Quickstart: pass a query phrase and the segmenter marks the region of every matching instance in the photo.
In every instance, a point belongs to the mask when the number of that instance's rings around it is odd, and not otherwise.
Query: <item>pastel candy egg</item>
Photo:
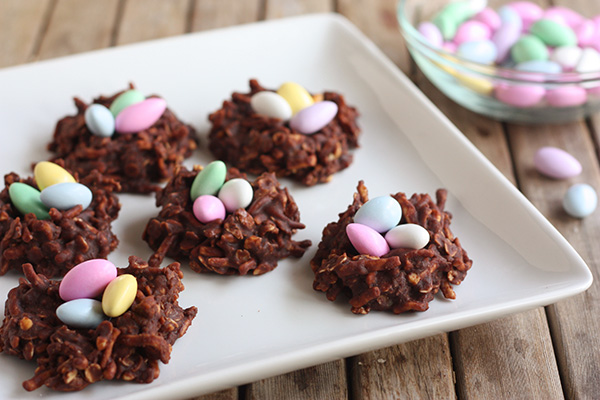
[[[135,133],[150,128],[162,115],[166,108],[166,101],[161,98],[149,98],[141,102],[129,106],[122,110],[115,118],[115,128],[118,133]]]
[[[253,189],[251,185],[247,180],[240,178],[235,178],[224,183],[218,194],[218,197],[224,205],[226,210],[231,213],[240,208],[246,208],[252,202],[253,196]]]
[[[460,25],[457,30],[456,34],[452,40],[458,45],[464,42],[470,41],[485,40],[490,39],[492,32],[490,28],[485,24],[478,21],[470,20]]]
[[[446,5],[433,19],[432,21],[440,30],[445,40],[451,40],[455,35],[459,25],[475,14],[480,11],[467,1],[457,1]]]
[[[292,110],[292,114],[296,114],[298,112],[302,109],[311,105],[314,103],[314,99],[307,90],[300,85],[296,83],[292,82],[287,82],[278,87],[277,93],[281,96],[287,101],[290,106]]]
[[[192,183],[190,191],[191,200],[193,200],[202,195],[216,195],[223,185],[226,179],[227,169],[226,165],[222,161],[218,160],[210,163],[197,174]]]
[[[507,23],[502,25],[498,30],[496,30],[492,36],[492,41],[496,47],[497,55],[495,61],[499,63],[503,62],[507,57],[509,53],[511,48],[517,41],[520,37],[521,33],[521,29],[520,24]]]
[[[110,106],[110,110],[112,114],[115,118],[122,110],[134,104],[141,102],[145,100],[145,95],[139,91],[135,89],[131,89],[124,92],[114,99]]]
[[[563,69],[567,70],[571,70],[575,68],[581,58],[582,53],[582,49],[577,46],[562,46],[554,49],[549,59],[559,64]]]
[[[489,64],[493,63],[497,56],[497,50],[495,44],[490,40],[479,40],[477,41],[469,41],[461,43],[458,47],[456,54],[470,61],[483,64]]]
[[[105,288],[102,298],[102,307],[104,314],[110,317],[117,317],[126,312],[133,303],[136,297],[137,291],[137,280],[133,275],[127,274],[123,274],[111,281]]]
[[[539,103],[544,98],[546,91],[543,87],[535,85],[511,85],[502,83],[497,85],[494,91],[495,97],[500,101],[513,106],[522,108],[531,107]]]
[[[493,83],[490,80],[473,75],[456,72],[455,77],[462,85],[476,92],[481,94],[488,95],[493,91],[494,87]]]
[[[380,233],[385,232],[389,230],[398,224],[402,216],[402,209],[399,203],[392,196],[379,196],[368,201],[359,208],[354,217],[354,222],[367,226]]]
[[[576,26],[573,30],[577,38],[577,42],[578,46],[583,47],[591,46],[594,42],[596,35],[597,27],[594,21],[590,20],[584,20],[583,22]]]
[[[546,99],[548,103],[552,106],[557,107],[569,107],[578,106],[586,103],[587,99],[587,92],[584,88],[576,86],[567,86],[565,87],[561,87],[547,91],[546,95]]]
[[[287,101],[277,93],[269,91],[262,91],[253,95],[250,100],[250,104],[253,110],[257,113],[272,118],[276,118],[282,120],[288,120],[292,115],[292,109]]]
[[[225,206],[222,201],[218,198],[214,196],[210,195],[202,195],[194,200],[193,207],[193,213],[197,220],[203,223],[208,223],[218,219],[223,220],[226,215],[226,211]]]
[[[532,2],[528,1],[516,1],[508,4],[509,7],[516,11],[519,15],[522,21],[523,26],[522,29],[525,30],[529,29],[532,24],[536,21],[543,17],[544,11],[540,6]]]
[[[113,263],[104,259],[92,259],[83,262],[75,266],[66,273],[59,286],[59,294],[62,299],[66,301],[82,298],[94,298],[100,295],[106,287],[117,275],[117,269]]]
[[[360,254],[380,257],[389,252],[390,249],[388,244],[382,235],[368,226],[356,223],[351,223],[346,226],[346,233],[351,243]]]
[[[498,9],[498,14],[500,18],[503,25],[512,25],[518,27],[518,30],[521,31],[523,23],[520,14],[510,6],[506,5]]]
[[[395,227],[386,233],[385,239],[392,249],[399,248],[420,249],[426,246],[430,240],[430,233],[424,228],[417,224],[408,223],[406,224],[402,224]]]
[[[562,72],[561,65],[556,62],[548,60],[531,60],[520,63],[515,66],[515,69],[522,71],[531,72],[537,72],[547,74],[557,74]]]
[[[102,303],[97,300],[84,298],[69,301],[62,304],[56,309],[56,315],[62,322],[70,327],[88,329],[95,329],[106,317],[102,309]]]
[[[514,62],[519,63],[532,60],[547,60],[549,57],[548,49],[541,39],[536,36],[530,35],[522,35],[512,47],[510,51],[511,56]]]
[[[430,22],[426,21],[419,24],[418,28],[418,32],[426,39],[428,43],[434,47],[438,48],[442,47],[444,40],[441,32],[438,27],[434,24]]]
[[[580,73],[593,72],[600,71],[600,53],[594,49],[590,47],[583,49],[581,56],[574,70]]]
[[[566,25],[564,25],[550,19],[539,19],[530,27],[530,33],[541,39],[544,44],[555,47],[562,46],[577,45],[577,37],[571,28]]]
[[[571,9],[566,7],[560,6],[553,6],[555,7],[550,7],[544,12],[543,19],[551,19],[555,21],[561,21],[565,24],[573,28],[580,24],[584,19],[582,15]]]
[[[92,104],[85,110],[84,117],[85,121],[88,128],[94,135],[102,137],[110,137],[113,135],[115,128],[115,120],[113,115],[109,109],[100,104]]]
[[[73,176],[63,168],[56,164],[48,161],[41,161],[43,162],[38,162],[34,168],[34,177],[37,185],[40,191],[52,185],[65,182],[76,182]]]
[[[49,208],[55,208],[59,210],[68,210],[77,205],[81,205],[82,209],[86,209],[90,204],[93,196],[91,190],[86,186],[76,182],[65,182],[50,186],[41,191],[40,200]]]
[[[338,105],[334,102],[325,100],[314,104],[303,109],[293,116],[290,122],[290,127],[299,132],[305,134],[312,134],[322,129],[334,119],[338,111]]]
[[[576,176],[580,174],[582,170],[582,167],[578,160],[562,149],[550,146],[541,148],[534,154],[534,164],[536,169],[542,174],[549,177],[557,179],[564,179]]]
[[[45,220],[50,219],[50,215],[48,213],[49,209],[43,204],[40,198],[40,192],[33,187],[21,182],[14,182],[9,187],[9,196],[12,203],[19,212],[24,215],[31,213],[35,214],[36,217],[41,220]]]
[[[593,213],[597,206],[598,199],[595,191],[589,184],[575,184],[568,189],[563,199],[563,209],[571,216],[577,218],[583,218]]]
[[[481,22],[485,24],[493,31],[497,30],[503,24],[498,14],[494,9],[488,7],[485,8],[473,17],[473,20]]]

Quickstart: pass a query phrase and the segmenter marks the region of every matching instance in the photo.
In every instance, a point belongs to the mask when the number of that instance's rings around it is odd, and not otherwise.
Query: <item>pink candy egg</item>
[[[523,24],[522,29],[526,32],[532,24],[536,21],[540,19],[544,14],[544,10],[538,5],[532,2],[528,1],[516,1],[508,4],[511,8],[517,12],[521,18]]]
[[[568,25],[569,27],[574,28],[583,22],[584,18],[582,15],[571,9],[566,7],[560,6],[555,6],[553,7],[549,7],[544,13],[543,18],[550,19],[560,22],[562,20],[564,24]]]
[[[583,20],[580,24],[576,26],[573,30],[577,38],[577,42],[580,47],[584,47],[591,46],[596,38],[597,28],[595,23],[591,20]]]
[[[338,107],[336,103],[331,101],[320,101],[299,111],[298,113],[294,115],[290,121],[290,127],[299,132],[305,134],[312,134],[322,129],[335,118],[338,111]]]
[[[557,107],[563,107],[578,106],[584,104],[587,100],[587,93],[585,89],[580,87],[574,86],[569,86],[567,87],[561,87],[556,89],[548,90],[546,94],[546,99],[548,103],[552,106]]]
[[[580,174],[582,170],[582,167],[578,160],[564,150],[554,147],[542,147],[534,154],[534,164],[536,169],[542,174],[549,177],[557,179],[564,179],[576,176]]]
[[[493,9],[488,7],[484,9],[474,16],[473,20],[481,22],[485,24],[493,31],[497,30],[501,26],[502,22],[497,12]]]
[[[546,91],[543,87],[531,85],[510,85],[502,83],[495,87],[495,95],[497,99],[507,104],[517,107],[531,107],[539,103],[544,97]]]
[[[219,219],[223,220],[226,215],[226,210],[224,205],[222,201],[217,197],[210,195],[202,195],[195,199],[193,206],[193,213],[196,218],[201,222],[206,223]]]
[[[117,275],[117,270],[114,264],[107,260],[103,259],[92,259],[81,263],[69,270],[62,280],[59,286],[59,295],[65,301],[83,298],[94,298],[100,295],[104,289]]]
[[[384,237],[379,233],[373,229],[365,225],[354,223],[349,223],[346,228],[346,233],[350,241],[354,247],[360,254],[380,257],[389,252],[390,250],[389,246]]]
[[[120,133],[135,133],[150,128],[162,115],[166,108],[166,100],[159,98],[149,98],[141,102],[130,105],[121,111],[117,116],[115,120],[115,130]]]
[[[465,42],[471,41],[482,40],[486,40],[490,38],[492,34],[490,27],[483,23],[478,21],[471,20],[464,23],[460,25],[453,39],[454,43],[458,45]]]

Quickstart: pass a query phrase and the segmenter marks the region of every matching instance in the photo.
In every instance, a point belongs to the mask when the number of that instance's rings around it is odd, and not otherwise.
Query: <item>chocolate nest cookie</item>
[[[277,265],[278,260],[291,256],[299,258],[311,244],[310,239],[298,242],[290,239],[296,231],[305,227],[300,221],[298,207],[286,188],[281,188],[274,174],[264,173],[251,183],[254,192],[253,200],[247,208],[239,208],[232,213],[228,213],[224,220],[219,219],[206,223],[199,222],[193,214],[190,188],[197,174],[202,170],[202,166],[195,166],[191,172],[182,166],[175,176],[157,196],[156,203],[161,209],[157,217],[150,219],[143,234],[143,238],[155,252],[148,262],[152,265],[158,265],[167,256],[179,261],[189,261],[190,268],[197,272],[213,272],[225,275],[259,275],[273,270]],[[232,168],[227,171],[227,180],[246,177],[236,169]]]
[[[165,181],[171,177],[176,167],[197,148],[198,138],[194,128],[181,122],[168,107],[153,125],[136,133],[122,134],[116,133],[109,137],[96,136],[86,124],[85,113],[89,105],[75,97],[74,102],[78,112],[74,115],[65,117],[57,123],[52,140],[47,149],[54,154],[50,161],[63,160],[66,168],[78,172],[81,176],[85,176],[95,169],[119,182],[123,192],[140,193],[147,193],[158,190],[156,183]],[[112,96],[95,98],[93,103],[109,107],[122,91]]]
[[[67,271],[78,263],[94,258],[104,258],[117,247],[119,241],[111,229],[111,222],[117,218],[120,208],[118,198],[114,192],[118,191],[119,185],[114,179],[104,176],[95,170],[79,178],[79,182],[90,189],[93,196],[91,203],[85,210],[79,205],[63,212],[53,208],[49,210],[50,220],[38,219],[32,212],[23,216],[12,203],[9,193],[10,184],[20,182],[36,188],[34,178],[20,178],[15,172],[5,175],[5,187],[0,193],[0,276],[11,270],[21,271],[23,263],[33,263],[37,273],[42,274],[49,278],[64,276]]]
[[[266,172],[273,172],[279,177],[289,177],[308,186],[330,181],[333,174],[346,168],[351,164],[353,157],[348,151],[358,147],[358,138],[360,131],[356,123],[358,113],[356,109],[348,105],[342,95],[332,92],[324,92],[323,99],[337,104],[338,111],[333,120],[317,132],[309,135],[302,134],[291,128],[288,122],[256,113],[250,105],[250,99],[256,93],[267,90],[255,80],[250,80],[250,93],[232,93],[232,99],[224,102],[222,108],[208,116],[212,125],[209,135],[209,148],[215,157],[229,163],[244,172],[255,174]]]
[[[426,229],[430,235],[429,243],[423,248],[417,250],[404,248],[393,249],[380,257],[359,254],[352,245],[346,234],[346,226],[353,222],[353,218],[359,208],[368,201],[367,188],[360,181],[353,202],[348,209],[339,215],[339,220],[326,225],[317,251],[311,262],[311,267],[315,275],[313,286],[315,290],[325,292],[328,300],[333,301],[342,293],[350,299],[351,311],[357,314],[366,314],[371,310],[390,310],[397,314],[408,311],[424,311],[428,309],[429,303],[440,289],[445,298],[454,299],[455,293],[451,286],[461,284],[472,264],[458,238],[454,237],[450,230],[451,214],[444,210],[447,194],[443,188],[437,191],[435,204],[428,194],[415,194],[408,198],[403,192],[392,195],[402,208],[402,223],[418,224]]]
[[[59,296],[59,282],[51,280],[40,274],[36,274],[31,264],[24,264],[23,269],[26,279],[21,278],[18,286],[10,291],[6,303],[4,320],[0,330],[0,351],[27,360],[36,360],[38,366],[33,377],[22,384],[29,392],[44,385],[58,391],[78,391],[92,383],[104,380],[119,380],[143,383],[149,383],[159,376],[159,362],[168,363],[174,342],[186,332],[197,312],[196,306],[183,309],[178,305],[179,292],[184,289],[181,279],[183,275],[177,262],[162,268],[152,268],[140,259],[132,256],[127,268],[119,269],[119,274],[132,274],[138,281],[138,291],[132,306],[121,316],[101,322],[96,329],[71,329],[60,321],[56,315],[56,308],[63,302]]]

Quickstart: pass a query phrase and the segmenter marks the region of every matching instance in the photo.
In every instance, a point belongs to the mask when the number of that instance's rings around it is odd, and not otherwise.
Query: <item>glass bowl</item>
[[[447,96],[460,105],[477,113],[504,121],[530,123],[551,123],[566,122],[584,118],[600,110],[600,70],[582,73],[570,71],[554,73],[517,70],[514,63],[509,60],[500,64],[484,64],[472,61],[453,52],[454,45],[447,43],[435,45],[417,30],[422,22],[431,21],[447,4],[456,2],[432,2],[425,0],[401,0],[398,5],[398,21],[409,50],[414,60],[426,77]],[[488,7],[497,10],[513,1],[490,1]],[[596,17],[594,21],[597,30],[595,38],[600,52],[600,18]],[[488,2],[481,0],[464,0],[459,2],[471,4],[480,8]],[[556,49],[548,46],[549,55]]]

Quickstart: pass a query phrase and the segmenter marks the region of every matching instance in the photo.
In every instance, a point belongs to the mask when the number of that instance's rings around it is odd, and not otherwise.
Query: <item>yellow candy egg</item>
[[[127,311],[134,301],[137,293],[137,279],[132,275],[128,274],[124,274],[119,276],[110,282],[105,289],[102,299],[102,307],[104,314],[110,317],[118,317]]]
[[[295,114],[302,109],[307,107],[313,104],[314,100],[308,91],[298,84],[293,82],[287,82],[282,84],[276,92],[285,99],[289,104],[292,109],[293,114]]]
[[[56,164],[48,161],[44,161],[37,163],[34,169],[34,177],[40,192],[47,187],[60,183],[71,182],[76,182],[73,176],[63,168]]]

